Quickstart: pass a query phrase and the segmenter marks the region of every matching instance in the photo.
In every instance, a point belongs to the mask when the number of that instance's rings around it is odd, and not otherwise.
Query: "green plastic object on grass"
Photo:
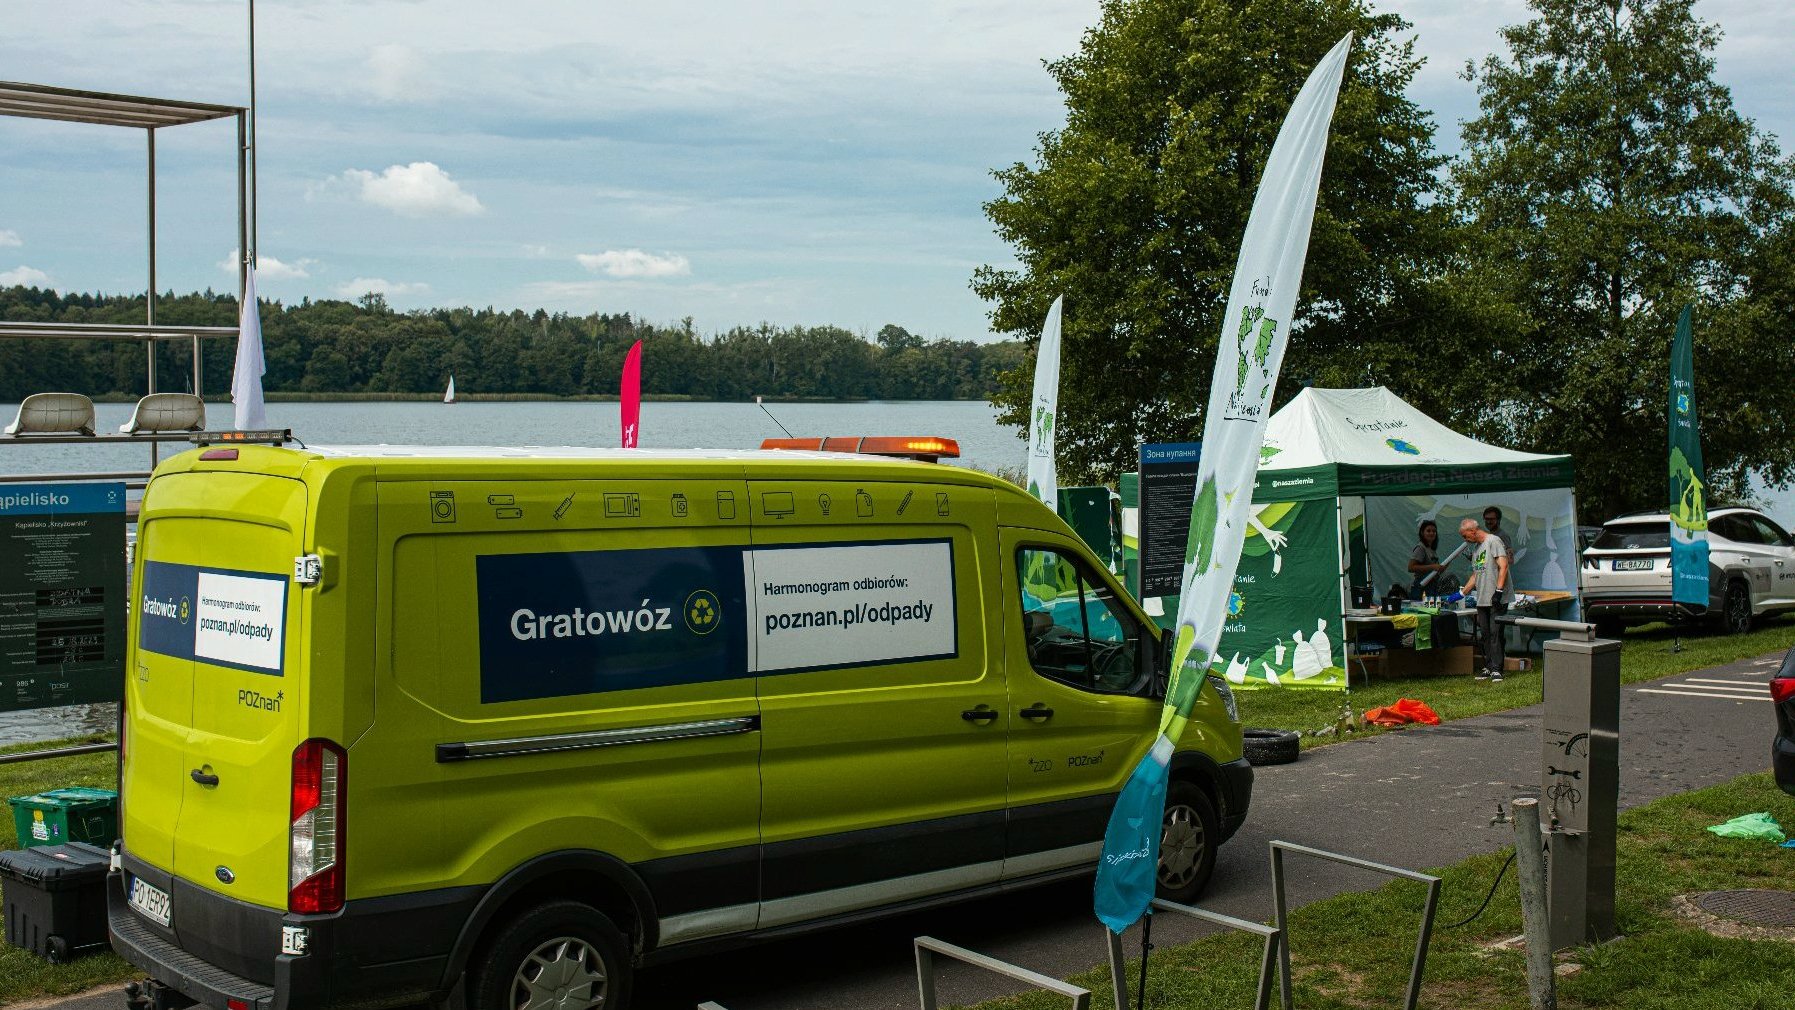
[[[7,800],[13,811],[16,834],[21,848],[64,844],[73,841],[108,847],[118,836],[117,795],[114,791],[79,787],[67,787]]]
[[[1711,826],[1707,830],[1722,837],[1735,838],[1758,839],[1779,843],[1784,842],[1785,834],[1778,821],[1769,812],[1759,812],[1739,816],[1719,825]]]

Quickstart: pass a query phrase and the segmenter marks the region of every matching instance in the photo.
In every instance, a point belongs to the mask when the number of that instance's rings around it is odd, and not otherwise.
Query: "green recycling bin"
[[[80,787],[67,787],[10,799],[19,846],[25,848],[82,842],[108,848],[118,836],[118,796],[114,791]]]

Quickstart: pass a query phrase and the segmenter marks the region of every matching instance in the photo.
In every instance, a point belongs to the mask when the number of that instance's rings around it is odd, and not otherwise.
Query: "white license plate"
[[[1654,563],[1652,559],[1618,559],[1613,562],[1613,571],[1647,571],[1652,570]]]
[[[171,908],[169,895],[160,889],[146,883],[140,879],[132,877],[129,895],[129,903],[134,910],[165,927],[170,926],[171,916]]]

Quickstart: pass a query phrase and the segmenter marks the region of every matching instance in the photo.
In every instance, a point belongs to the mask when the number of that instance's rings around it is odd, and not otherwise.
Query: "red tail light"
[[[292,766],[289,882],[289,911],[304,914],[338,911],[344,903],[345,891],[347,755],[341,747],[327,740],[311,739],[301,744],[293,753]]]
[[[1795,677],[1780,677],[1770,681],[1770,689],[1773,702],[1780,705],[1795,698]]]

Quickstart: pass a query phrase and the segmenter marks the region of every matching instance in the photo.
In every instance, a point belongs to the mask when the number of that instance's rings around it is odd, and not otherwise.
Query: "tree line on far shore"
[[[674,327],[645,323],[625,313],[588,315],[461,308],[395,313],[378,294],[355,301],[263,302],[261,318],[268,392],[417,394],[441,391],[452,373],[460,394],[616,395],[624,356],[635,340],[643,340],[642,387],[644,394],[738,401],[756,396],[850,399],[984,399],[996,392],[1001,372],[1018,368],[1026,358],[1020,341],[990,343],[945,339],[926,340],[895,324],[882,327],[872,339],[836,326],[739,326],[709,337],[695,332],[689,319]],[[100,340],[0,340],[0,401],[15,401],[34,392],[71,391],[96,396],[138,396],[145,390],[146,362],[142,344]],[[68,294],[33,288],[0,289],[0,320],[139,323],[145,318],[144,296]],[[157,322],[199,326],[235,326],[238,310],[236,296],[210,293],[158,297]],[[191,372],[190,348],[177,341],[158,350],[158,389],[186,392]],[[208,395],[227,389],[235,351],[232,340],[207,340],[202,365]]]

